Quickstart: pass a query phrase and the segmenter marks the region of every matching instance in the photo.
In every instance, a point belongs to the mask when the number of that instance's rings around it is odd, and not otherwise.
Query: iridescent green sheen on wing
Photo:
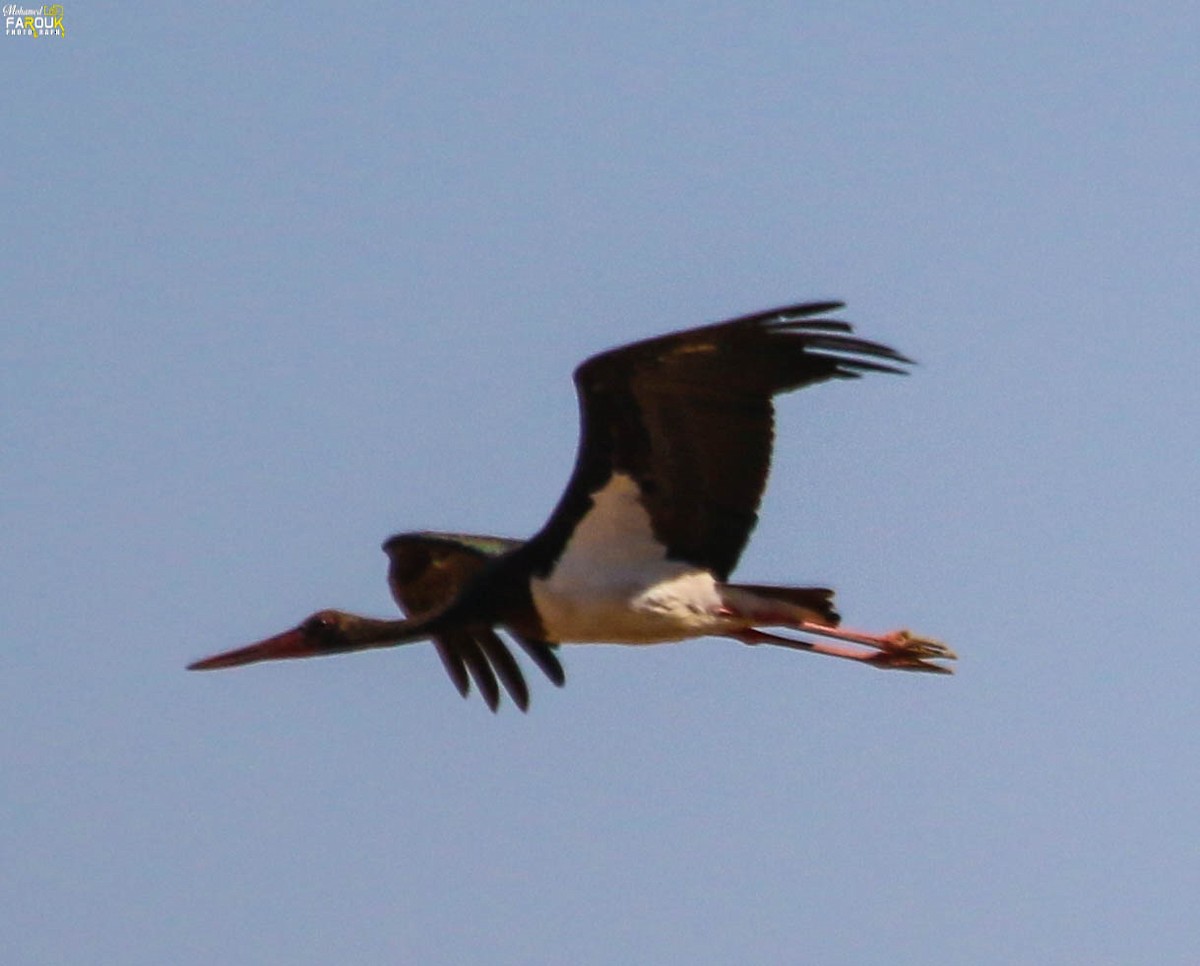
[[[424,539],[432,543],[452,544],[475,551],[487,557],[494,557],[518,548],[524,542],[515,539],[492,536],[431,531],[422,531],[414,533],[399,535],[410,539]]]

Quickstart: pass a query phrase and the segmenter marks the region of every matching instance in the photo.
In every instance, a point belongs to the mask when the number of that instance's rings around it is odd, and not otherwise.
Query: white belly
[[[672,573],[665,568],[660,580],[615,584],[594,583],[565,590],[550,581],[534,580],[532,588],[534,602],[549,640],[560,643],[583,642],[605,642],[635,644],[675,641],[722,631],[727,623],[719,614],[722,603],[713,575],[676,564],[668,564],[672,568],[685,567]]]
[[[606,642],[635,644],[674,641],[721,631],[728,622],[721,615],[722,601],[717,582],[710,572],[685,563],[667,560],[665,549],[654,537],[649,516],[640,502],[636,485],[630,477],[616,473],[605,487],[593,495],[593,507],[581,521],[549,578],[531,580],[532,596],[548,639],[555,642]]]

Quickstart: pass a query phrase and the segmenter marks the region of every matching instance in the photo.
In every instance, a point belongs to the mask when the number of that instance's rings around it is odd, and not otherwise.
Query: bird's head
[[[189,670],[213,670],[264,661],[310,657],[344,652],[372,646],[384,631],[394,629],[400,622],[374,620],[336,610],[327,609],[315,613],[290,630],[250,645],[202,659],[189,665]]]

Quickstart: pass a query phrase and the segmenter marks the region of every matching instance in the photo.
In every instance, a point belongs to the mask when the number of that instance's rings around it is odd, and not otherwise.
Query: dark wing
[[[499,537],[426,531],[395,535],[382,545],[390,560],[388,580],[395,601],[407,615],[415,617],[440,611],[458,596],[466,583],[496,557],[519,547],[523,542]],[[529,692],[521,670],[502,640],[490,630],[475,632],[459,630],[433,638],[437,652],[451,680],[463,696],[468,695],[472,677],[489,708],[496,711],[500,698],[497,676],[522,711],[528,707]],[[546,676],[561,687],[565,677],[561,664],[549,646],[538,641],[519,641]]]
[[[629,475],[636,483],[657,539],[666,546],[668,557],[706,567],[724,581],[735,565],[757,520],[757,511],[768,474],[773,438],[773,396],[834,378],[854,378],[866,371],[904,373],[898,366],[911,361],[886,346],[853,337],[848,323],[816,316],[844,307],[841,302],[816,302],[789,306],[618,347],[588,359],[574,373],[581,411],[581,440],[573,475],[561,500],[544,529],[530,542],[538,544],[537,558],[547,567],[559,556],[575,526],[592,505],[591,494],[602,488],[615,472]]]
[[[460,593],[464,586],[494,558],[521,546],[521,541],[497,537],[424,531],[394,535],[382,545],[390,561],[388,580],[394,599],[409,616],[418,616],[433,612],[446,606]]]

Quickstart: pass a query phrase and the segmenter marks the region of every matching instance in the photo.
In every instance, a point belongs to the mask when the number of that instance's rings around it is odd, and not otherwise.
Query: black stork
[[[876,635],[840,628],[831,589],[727,583],[753,529],[768,474],[774,434],[773,396],[829,380],[856,378],[867,372],[903,374],[911,360],[886,346],[852,336],[851,325],[825,315],[844,307],[840,302],[810,302],[780,308],[617,347],[586,360],[574,373],[581,411],[581,437],[574,470],[560,501],[541,530],[526,542],[443,534],[442,561],[424,594],[411,560],[428,535],[406,534],[388,540],[393,595],[410,616],[400,620],[382,620],[323,610],[281,635],[196,662],[190,669],[209,670],[268,660],[308,657],[434,640],[451,677],[464,695],[468,667],[494,710],[498,698],[490,663],[521,707],[528,696],[518,668],[494,629],[504,627],[557,684],[563,673],[553,648],[564,643],[654,644],[710,635],[819,653],[889,669],[947,673],[955,654],[943,643],[901,631]],[[771,634],[762,627],[781,627],[819,638],[814,641]]]

